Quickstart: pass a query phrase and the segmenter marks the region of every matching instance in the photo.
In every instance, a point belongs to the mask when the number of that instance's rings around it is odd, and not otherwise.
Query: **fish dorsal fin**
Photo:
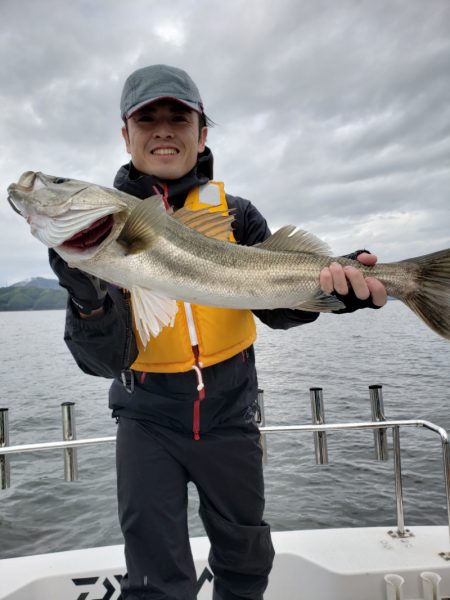
[[[303,230],[296,230],[296,227],[292,225],[287,225],[282,227],[262,243],[255,245],[264,250],[291,252],[299,252],[323,255],[327,256],[331,256],[331,251],[327,244],[314,235]]]
[[[207,208],[196,210],[192,210],[183,206],[171,216],[180,223],[192,228],[206,236],[221,240],[228,240],[232,231],[231,224],[235,219],[230,214],[232,210],[210,212]]]
[[[161,196],[153,196],[141,201],[131,212],[117,240],[117,242],[125,248],[126,254],[133,254],[138,253],[150,248],[163,230],[166,224],[167,216]]]
[[[174,299],[168,298],[157,292],[148,289],[135,286],[130,289],[131,298],[134,318],[138,334],[145,348],[151,337],[156,337],[165,326],[173,326],[178,307],[177,303]]]

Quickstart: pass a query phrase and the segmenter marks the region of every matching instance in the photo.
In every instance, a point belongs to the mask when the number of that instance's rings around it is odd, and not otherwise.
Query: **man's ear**
[[[199,138],[198,153],[200,153],[204,151],[205,150],[207,137],[208,132],[208,128],[206,126],[201,129]]]
[[[129,134],[126,126],[123,126],[121,130],[122,134],[122,136],[124,139],[126,147],[127,152],[130,154],[131,154],[130,147],[130,143]]]

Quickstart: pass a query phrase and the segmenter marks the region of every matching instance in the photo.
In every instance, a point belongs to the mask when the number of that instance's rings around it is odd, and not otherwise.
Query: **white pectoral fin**
[[[132,303],[135,322],[139,336],[144,346],[146,346],[151,336],[156,338],[163,328],[168,325],[173,326],[178,308],[177,303],[174,299],[168,298],[157,292],[142,288],[136,286],[130,289]]]

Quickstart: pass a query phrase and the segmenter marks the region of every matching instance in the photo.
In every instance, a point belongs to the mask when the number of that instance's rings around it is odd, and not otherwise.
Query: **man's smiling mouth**
[[[179,153],[178,149],[172,148],[156,148],[150,152],[152,153],[150,154],[157,155],[175,155]]]

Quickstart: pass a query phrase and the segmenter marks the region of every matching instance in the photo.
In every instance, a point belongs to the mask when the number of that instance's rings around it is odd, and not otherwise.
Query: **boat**
[[[376,457],[384,461],[387,456],[387,436],[392,431],[397,522],[374,527],[362,527],[274,532],[272,536],[276,554],[268,588],[263,597],[268,600],[450,600],[450,461],[448,435],[444,428],[425,420],[385,420],[381,386],[370,386],[372,405],[372,421],[328,424],[324,422],[321,388],[310,388],[313,424],[265,426],[263,410],[263,395],[260,391],[261,412],[259,422],[264,447],[271,435],[314,433],[316,463],[321,464],[328,462],[326,432],[373,429],[374,433]],[[120,600],[120,582],[125,571],[123,545],[110,546],[4,559],[0,560],[0,600]],[[404,527],[400,437],[400,430],[412,427],[436,434],[442,453],[443,475],[447,498],[447,522],[441,525]],[[9,486],[8,460],[11,454],[64,448],[66,480],[77,479],[76,452],[78,447],[114,442],[115,437],[75,439],[73,420],[73,403],[64,403],[63,441],[21,445],[9,445],[5,408],[0,414],[0,488]],[[211,599],[213,576],[208,565],[209,542],[206,537],[193,537],[191,543],[197,574],[197,600]]]

